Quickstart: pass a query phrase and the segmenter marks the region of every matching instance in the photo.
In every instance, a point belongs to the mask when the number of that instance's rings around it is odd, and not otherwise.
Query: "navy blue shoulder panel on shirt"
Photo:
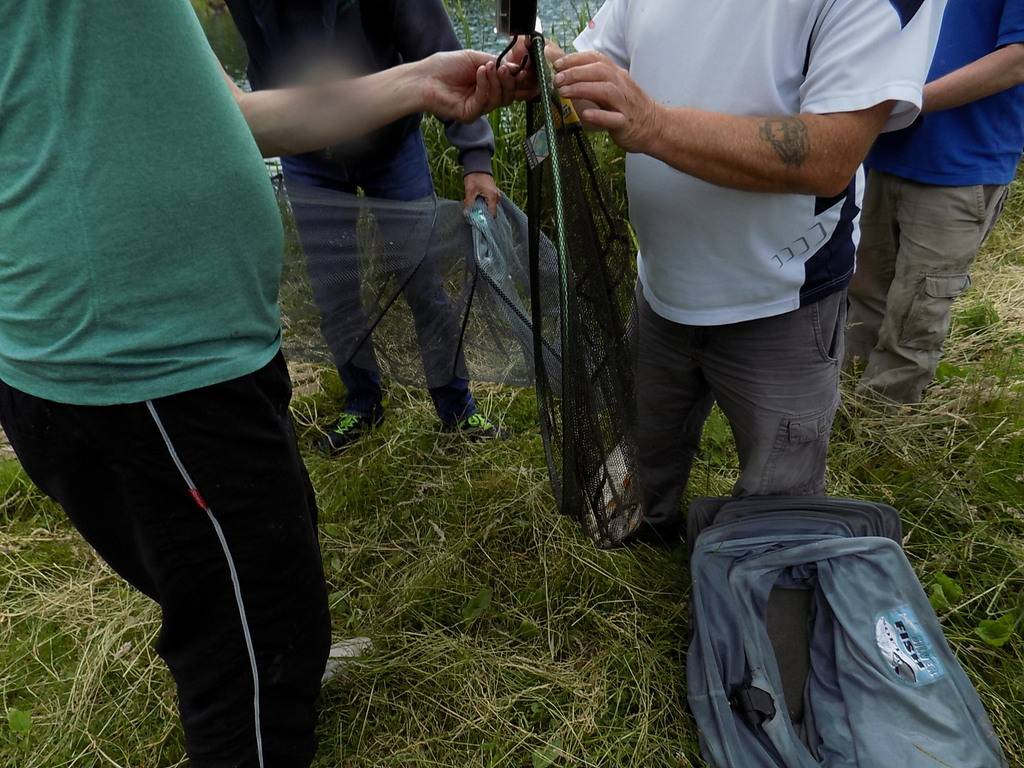
[[[901,28],[905,28],[915,16],[920,8],[923,4],[925,0],[889,0],[889,1],[900,17],[901,23]]]
[[[833,198],[817,198],[815,204],[815,215],[819,215],[842,202],[840,217],[832,236],[805,264],[805,280],[800,292],[800,306],[807,306],[845,287],[852,277],[855,263],[854,224],[860,210],[857,204],[856,183],[855,178],[843,193]]]

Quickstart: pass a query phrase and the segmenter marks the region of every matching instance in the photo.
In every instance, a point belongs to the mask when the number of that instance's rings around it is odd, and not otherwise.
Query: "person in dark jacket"
[[[461,49],[442,0],[295,0],[289,3],[228,0],[228,5],[249,53],[248,77],[253,90],[279,87],[340,70],[355,75],[380,72],[405,62],[418,61],[434,53]],[[303,203],[303,195],[293,195],[292,208],[306,256],[315,300],[322,314],[321,327],[347,392],[343,414],[320,445],[329,452],[337,452],[352,444],[383,419],[381,377],[361,296],[360,276],[355,268],[339,269],[338,260],[322,253],[335,238],[339,224],[324,214],[324,207]],[[361,190],[373,197],[409,202],[434,196],[434,188],[420,127],[422,116],[414,113],[356,141],[319,152],[282,157],[285,182],[290,192],[308,187],[352,193]],[[428,255],[411,274],[398,276],[416,325],[427,383],[439,418],[445,430],[459,430],[474,439],[498,436],[499,430],[477,410],[459,349],[459,325],[443,288],[437,264]],[[482,197],[494,214],[500,195],[490,171],[495,139],[486,118],[468,124],[450,120],[444,122],[448,141],[457,149],[464,172],[465,200],[467,207]]]

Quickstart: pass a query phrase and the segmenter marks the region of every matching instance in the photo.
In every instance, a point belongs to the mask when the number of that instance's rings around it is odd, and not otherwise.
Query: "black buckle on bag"
[[[749,686],[736,690],[730,699],[730,704],[747,722],[752,728],[757,729],[773,719],[777,712],[774,699],[770,693],[762,689]]]

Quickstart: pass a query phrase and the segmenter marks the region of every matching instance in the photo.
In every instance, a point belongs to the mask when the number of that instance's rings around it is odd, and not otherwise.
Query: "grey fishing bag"
[[[692,636],[687,665],[689,705],[700,729],[703,756],[715,768],[1005,768],[1006,761],[976,692],[950,650],[930,604],[902,550],[899,516],[890,506],[843,499],[766,497],[751,499],[700,499],[692,505],[688,521],[692,583]]]

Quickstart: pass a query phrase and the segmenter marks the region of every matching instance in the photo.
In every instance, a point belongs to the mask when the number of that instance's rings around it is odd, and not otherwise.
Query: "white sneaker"
[[[369,638],[359,637],[344,640],[331,646],[321,683],[325,684],[336,677],[349,660],[362,656],[372,650],[373,644]]]

